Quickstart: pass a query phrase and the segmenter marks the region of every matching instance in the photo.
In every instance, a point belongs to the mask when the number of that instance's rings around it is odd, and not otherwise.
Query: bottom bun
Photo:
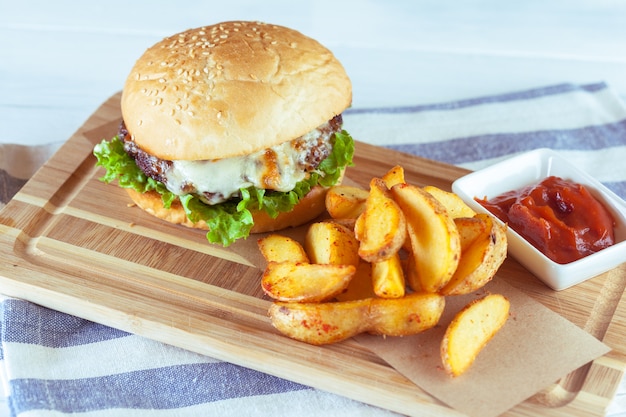
[[[251,233],[259,233],[275,231],[301,225],[318,217],[325,209],[325,196],[328,189],[321,186],[315,186],[309,193],[302,198],[292,211],[280,213],[277,217],[273,218],[263,211],[252,211],[254,223]],[[145,211],[161,219],[171,223],[178,224],[193,228],[208,230],[207,224],[203,221],[196,223],[191,222],[187,217],[180,201],[174,201],[169,209],[163,206],[160,194],[154,191],[143,193],[127,188],[127,192],[136,205]]]

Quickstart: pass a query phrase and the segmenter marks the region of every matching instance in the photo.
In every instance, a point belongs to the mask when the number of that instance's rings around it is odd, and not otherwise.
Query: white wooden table
[[[456,1],[428,0],[387,1],[287,0],[242,0],[175,3],[156,0],[121,1],[36,0],[0,1],[0,143],[43,144],[64,141],[109,96],[120,90],[134,60],[149,46],[163,37],[191,27],[232,19],[259,20],[289,26],[317,39],[334,51],[353,79],[354,107],[376,107],[432,103],[508,92],[566,82],[579,83],[606,82],[626,101],[626,3],[615,0],[529,0],[522,2],[487,0]]]

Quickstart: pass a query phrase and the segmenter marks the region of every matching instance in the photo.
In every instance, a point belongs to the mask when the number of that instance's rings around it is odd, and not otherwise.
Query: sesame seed
[[[254,80],[258,80],[257,79],[256,75],[252,74],[249,74],[250,78]]]
[[[141,126],[143,122],[140,118],[140,120],[138,120],[137,125],[140,126]]]
[[[180,120],[179,119],[175,119],[175,123],[178,125],[181,125],[182,124]]]
[[[188,111],[187,114],[192,117],[194,116],[194,112],[192,111]]]
[[[164,83],[167,81],[163,78],[160,78],[159,81],[159,83]]]
[[[222,118],[222,113],[223,112],[219,111],[217,113],[217,118],[220,119]]]

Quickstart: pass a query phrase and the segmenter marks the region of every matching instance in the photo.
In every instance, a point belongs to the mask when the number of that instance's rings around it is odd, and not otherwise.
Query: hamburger
[[[166,221],[207,230],[207,240],[227,246],[252,233],[268,232],[306,223],[323,213],[326,188],[341,181],[345,168],[352,164],[354,145],[352,138],[342,127],[342,112],[351,104],[352,94],[351,83],[342,65],[329,50],[316,41],[290,28],[257,22],[233,21],[188,30],[166,38],[149,48],[136,62],[126,80],[121,97],[122,120],[117,136],[94,146],[97,165],[106,168],[103,182],[117,181],[138,207]]]

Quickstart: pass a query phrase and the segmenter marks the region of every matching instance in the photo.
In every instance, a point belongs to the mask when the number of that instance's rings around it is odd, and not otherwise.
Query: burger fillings
[[[323,194],[309,191],[332,185],[339,181],[344,168],[352,162],[353,142],[347,132],[341,130],[341,113],[351,102],[351,86],[343,68],[328,50],[315,41],[291,29],[254,22],[226,22],[218,25],[190,30],[165,39],[148,50],[137,62],[127,80],[122,97],[122,113],[125,125],[114,139],[97,145],[94,150],[99,164],[108,170],[103,179],[106,183],[117,179],[119,186],[133,190],[128,192],[139,206],[165,220],[208,229],[207,239],[227,245],[251,232],[260,232],[303,223],[320,213],[320,204],[311,205],[311,210],[292,210],[314,196]],[[184,210],[186,219],[182,221],[171,213]],[[298,213],[301,219],[290,219],[290,213]],[[154,195],[159,197],[158,208],[154,204]]]

